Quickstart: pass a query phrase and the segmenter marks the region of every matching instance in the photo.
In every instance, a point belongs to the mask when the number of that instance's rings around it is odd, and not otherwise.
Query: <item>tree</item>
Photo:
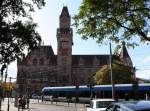
[[[15,84],[11,83],[5,83],[4,82],[3,87],[6,91],[10,91],[14,89],[15,88]]]
[[[116,84],[123,84],[132,83],[131,73],[132,74],[130,67],[129,69],[129,67],[118,64],[112,64],[113,78],[113,82]],[[109,65],[105,65],[98,71],[97,71],[95,76],[94,77],[97,84],[111,84],[110,70],[110,66]]]
[[[145,44],[146,40],[149,45],[150,41],[150,25],[149,27],[150,19],[150,1],[148,0],[84,0],[79,8],[79,10],[78,14],[73,17],[75,21],[73,25],[77,28],[77,33],[81,34],[82,38],[85,39],[92,38],[96,39],[98,43],[103,43],[105,39],[109,39],[114,42],[117,43],[124,41],[129,45],[127,46],[135,46],[139,44],[139,42],[144,42]]]
[[[34,12],[35,7],[42,8],[45,4],[44,0],[32,0],[27,2],[26,0],[0,0],[0,61],[1,75],[3,75],[3,71],[6,69],[8,64],[18,58],[23,57],[24,54],[24,50],[27,49],[29,51],[34,48],[40,44],[41,38],[38,32],[35,30],[37,26],[37,24],[33,22],[31,15],[31,12]]]

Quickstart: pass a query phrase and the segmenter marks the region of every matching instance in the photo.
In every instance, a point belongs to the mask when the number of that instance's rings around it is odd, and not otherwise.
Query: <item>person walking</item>
[[[23,111],[23,106],[22,108],[23,103],[22,105],[23,101],[21,97],[19,98],[18,99],[18,111],[20,111],[21,108],[22,110]]]
[[[30,103],[29,97],[27,97],[27,107],[29,110],[29,101]]]
[[[44,96],[42,94],[41,99],[43,103],[44,100]]]

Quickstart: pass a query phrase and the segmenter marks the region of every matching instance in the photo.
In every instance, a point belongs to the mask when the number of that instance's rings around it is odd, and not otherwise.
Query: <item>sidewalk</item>
[[[2,105],[1,110],[4,111],[8,111],[8,98],[5,98],[3,102],[2,100]],[[14,106],[14,100],[15,99],[9,101],[9,111],[18,111],[18,108]],[[30,109],[23,109],[23,111],[30,111]],[[22,111],[22,109],[19,110]]]

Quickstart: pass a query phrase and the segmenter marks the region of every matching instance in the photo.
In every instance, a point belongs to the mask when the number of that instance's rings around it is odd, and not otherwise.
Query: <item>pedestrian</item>
[[[125,100],[128,101],[129,101],[129,96],[126,92],[125,96]]]
[[[20,110],[21,107],[22,109],[22,111],[23,111],[22,102],[22,98],[20,98],[22,97],[18,98],[18,111]]]
[[[29,101],[30,103],[29,97],[27,97],[27,107],[29,110]]]
[[[149,100],[149,97],[147,93],[145,95],[145,99],[148,100]]]
[[[119,99],[117,94],[116,93],[115,100],[117,102],[118,102],[118,98]]]
[[[27,97],[23,96],[22,101],[22,109],[25,109],[26,102],[26,98]]]
[[[43,103],[44,98],[43,94],[41,97]]]
[[[55,97],[51,96],[50,97],[51,104],[53,104],[53,100],[54,98]]]

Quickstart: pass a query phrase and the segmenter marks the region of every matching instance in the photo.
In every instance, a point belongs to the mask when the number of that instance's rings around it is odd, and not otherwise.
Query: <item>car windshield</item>
[[[96,104],[96,108],[105,108],[113,102],[111,101],[97,101]]]

